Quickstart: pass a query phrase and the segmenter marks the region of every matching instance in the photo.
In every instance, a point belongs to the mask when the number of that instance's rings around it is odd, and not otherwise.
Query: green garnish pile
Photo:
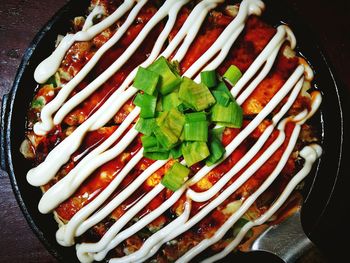
[[[168,62],[164,57],[161,57],[147,68],[139,68],[135,78],[133,86],[143,92],[138,93],[134,100],[134,104],[141,108],[140,117],[136,125],[136,130],[143,134],[141,138],[143,147],[143,156],[155,160],[165,160],[171,157],[177,159],[183,156],[187,167],[176,162],[163,178],[162,183],[168,188],[174,191],[181,187],[191,171],[187,168],[201,161],[205,161],[208,166],[212,165],[220,161],[226,151],[221,142],[221,137],[224,127],[241,128],[243,116],[242,110],[233,97],[222,78],[234,86],[242,74],[236,66],[232,65],[222,77],[218,77],[216,71],[201,71],[201,83],[199,84],[186,77],[181,77],[175,65]],[[222,128],[212,128],[216,125]]]

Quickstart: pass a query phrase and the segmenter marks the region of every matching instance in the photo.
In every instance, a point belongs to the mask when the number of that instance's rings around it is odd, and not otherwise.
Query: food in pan
[[[36,68],[34,77],[39,84],[27,114],[26,137],[20,149],[24,156],[33,161],[33,168],[26,174],[30,185],[41,187],[43,194],[38,206],[41,213],[53,213],[59,225],[56,237],[61,246],[76,246],[77,256],[82,263],[108,259],[112,262],[185,262],[203,260],[210,263],[225,257],[255,235],[257,226],[278,220],[279,211],[286,208],[289,197],[310,171],[321,152],[316,128],[306,123],[316,112],[322,100],[321,95],[312,85],[313,72],[307,61],[295,51],[296,40],[291,29],[283,23],[275,27],[267,23],[262,16],[265,6],[261,0],[226,1],[222,0],[138,0],[112,1],[92,0],[87,17],[75,17],[71,33],[58,37],[55,51]]]

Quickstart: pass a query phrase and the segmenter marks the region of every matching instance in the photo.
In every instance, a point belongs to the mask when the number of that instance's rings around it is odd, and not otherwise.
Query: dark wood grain
[[[44,24],[67,0],[48,0],[44,1],[22,0],[12,0],[10,1],[0,1],[0,93],[1,97],[10,90],[15,74],[23,53],[35,34]],[[317,0],[287,0],[308,23],[313,30],[319,34],[322,45],[325,49],[330,61],[334,65],[337,75],[343,84],[340,88],[350,91],[350,74],[348,64],[350,60],[350,32],[349,15],[350,5],[348,0],[321,1]],[[20,211],[12,191],[9,179],[6,173],[1,171],[0,180],[0,262],[56,262],[54,258],[49,254],[31,231]],[[339,190],[345,182],[344,173],[336,189],[336,194],[333,200],[333,212],[340,208],[339,202],[345,194]],[[325,223],[330,236],[333,234],[333,228]],[[336,249],[331,246],[330,250]],[[334,246],[338,244],[332,242]]]

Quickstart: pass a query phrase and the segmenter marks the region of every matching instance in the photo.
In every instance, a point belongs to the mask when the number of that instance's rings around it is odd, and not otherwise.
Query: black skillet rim
[[[4,119],[8,119],[6,123],[2,123],[6,129],[5,139],[2,143],[2,148],[5,148],[5,156],[2,156],[2,161],[6,166],[16,198],[24,215],[31,228],[39,239],[45,246],[51,254],[59,260],[67,262],[67,258],[63,257],[59,251],[59,244],[54,244],[47,239],[44,232],[37,224],[28,210],[22,197],[21,191],[17,183],[17,181],[13,166],[11,148],[11,127],[14,102],[23,74],[27,68],[27,66],[31,59],[34,51],[37,46],[42,40],[43,38],[56,22],[69,11],[74,2],[75,1],[70,1],[54,15],[52,19],[41,29],[27,49],[24,55],[16,76],[12,89],[8,95],[8,99],[4,98],[3,105],[8,107],[3,107],[4,111],[2,113]],[[334,69],[329,63],[322,48],[319,44],[317,44],[315,53],[318,53],[326,67],[331,78],[337,95],[337,100],[339,104],[340,124],[339,160],[336,175],[333,181],[333,183],[326,202],[317,220],[321,218],[325,210],[332,195],[333,191],[339,172],[341,159],[343,140],[343,119],[340,93],[342,89],[339,89],[338,78],[335,77]],[[289,17],[299,17],[293,13]],[[320,43],[317,38],[316,39],[315,43]],[[307,24],[302,21],[303,25]],[[316,34],[310,33],[314,36]],[[264,2],[269,2],[268,0]]]

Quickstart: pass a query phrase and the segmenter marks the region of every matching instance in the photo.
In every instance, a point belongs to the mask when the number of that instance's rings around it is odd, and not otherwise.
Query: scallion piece
[[[160,75],[160,78],[157,86],[159,91],[162,95],[165,95],[175,90],[181,82],[181,79],[178,73],[174,70],[172,65],[168,62],[166,58],[162,57],[158,59],[149,66],[148,69],[149,70],[156,73]]]
[[[179,105],[177,106],[179,107],[177,107],[179,111],[184,112],[185,112],[191,109],[191,107],[190,107],[183,102]]]
[[[230,102],[231,99],[229,95],[223,91],[213,90],[212,93],[213,94],[215,98],[217,103],[221,105],[227,107]]]
[[[222,144],[220,140],[214,136],[213,136],[210,141],[209,146],[210,152],[210,156],[207,158],[206,163],[207,166],[210,166],[216,163],[221,159],[225,152],[225,149]]]
[[[223,106],[219,104],[216,104],[212,107],[211,118],[212,121],[217,123],[226,127],[230,127],[239,128],[242,126],[243,116],[243,112],[241,107],[235,102],[230,102],[228,106],[226,107]]]
[[[198,84],[191,79],[184,77],[179,90],[179,97],[183,102],[194,110],[199,111],[201,111],[207,108],[215,103],[215,99],[207,87],[203,84]]]
[[[177,144],[178,140],[178,136],[175,135],[172,131],[172,130],[165,126],[158,126],[154,129],[154,133],[159,143],[165,148],[169,150],[175,146]]]
[[[155,118],[146,119],[142,118],[139,118],[138,122],[136,124],[135,129],[141,133],[148,136],[152,134],[154,129],[156,125],[156,121]]]
[[[181,157],[182,155],[181,144],[175,147],[170,150],[170,155],[171,153],[172,158],[177,159]]]
[[[217,84],[217,78],[215,70],[211,70],[213,71],[205,71],[201,72],[200,77],[201,75],[201,83],[202,83],[208,87],[208,88],[212,88],[216,86]]]
[[[187,180],[190,173],[190,169],[177,162],[175,162],[173,166],[168,170],[162,179],[161,183],[167,188],[173,191],[179,190],[186,180]]]
[[[197,122],[193,122],[185,123],[184,130],[184,137],[186,141],[198,141],[207,142],[208,138],[208,122],[206,121],[199,121]]]
[[[156,109],[156,113],[158,112],[162,112],[163,110],[163,99],[160,95],[157,100]]]
[[[206,121],[207,120],[206,113],[204,112],[193,112],[195,113],[191,113],[185,114],[185,119],[187,123],[194,122],[202,121]]]
[[[234,99],[230,91],[224,82],[223,81],[221,82],[216,86],[214,90],[217,91],[221,91],[228,95],[234,102]]]
[[[172,108],[177,108],[181,103],[181,102],[178,97],[178,92],[175,91],[169,94],[164,96],[163,98],[162,105],[162,109],[165,111],[167,111],[171,109]]]
[[[236,237],[240,231],[244,226],[244,225],[248,223],[249,221],[248,219],[241,217],[243,218],[241,218],[236,222],[232,228],[233,232],[233,236]],[[246,236],[246,237],[250,238],[249,237],[253,236],[253,232],[251,228],[247,233]]]
[[[155,136],[149,136],[145,135],[141,137],[142,146],[145,148],[149,148],[156,147],[158,146],[158,142]]]
[[[182,153],[188,167],[192,166],[192,165],[201,161],[208,157],[210,154],[207,144],[204,142],[187,142],[182,144]]]
[[[185,116],[175,108],[172,108],[170,111],[162,113],[157,119],[157,123],[159,127],[166,127],[172,131],[176,137],[180,137],[183,127],[185,123]]]
[[[142,67],[139,67],[139,68],[135,77],[133,85],[136,89],[143,90],[146,94],[150,95],[153,95],[158,83],[160,76],[160,75],[154,72],[149,70]]]
[[[145,152],[144,150],[143,155],[143,156],[152,160],[167,160],[169,157],[169,151],[165,152]]]
[[[143,118],[150,118],[154,117],[157,103],[157,97],[152,96],[147,94],[141,94],[139,93],[136,97],[134,101],[134,103],[135,105],[140,107],[141,108],[140,117]]]
[[[240,70],[237,66],[233,65],[231,65],[224,74],[223,77],[224,78],[233,86],[235,86],[238,81],[242,76],[242,74]]]
[[[222,139],[222,135],[225,129],[225,127],[221,127],[217,128],[210,130],[210,134],[211,136],[215,136],[217,138],[221,141]]]

